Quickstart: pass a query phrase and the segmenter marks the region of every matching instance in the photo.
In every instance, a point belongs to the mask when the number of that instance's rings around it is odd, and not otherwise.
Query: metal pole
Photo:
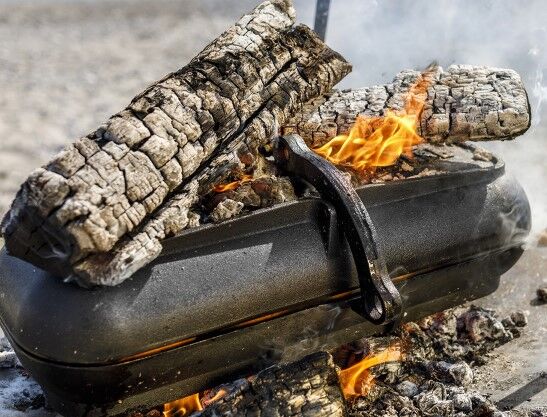
[[[316,7],[314,30],[319,36],[323,40],[325,40],[328,19],[330,4],[330,0],[317,0]]]

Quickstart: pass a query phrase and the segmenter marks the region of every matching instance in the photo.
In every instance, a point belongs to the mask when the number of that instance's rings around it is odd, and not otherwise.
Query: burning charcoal
[[[414,167],[410,165],[410,164],[405,161],[403,161],[401,165],[401,169],[404,171],[408,172],[412,172],[414,171]]]
[[[345,402],[339,386],[337,373],[331,356],[323,351],[306,357],[299,361],[286,365],[277,365],[259,373],[254,379],[239,390],[233,393],[229,393],[205,409],[199,415],[203,417],[259,416],[294,416],[298,415],[307,416],[343,416],[345,412]]]
[[[243,203],[239,202],[229,199],[225,199],[219,203],[211,213],[211,217],[214,222],[220,222],[231,218],[239,214],[244,207]]]
[[[345,344],[335,350],[336,351],[331,352],[335,364],[342,369],[348,368],[361,360],[370,353],[371,349],[368,339],[361,339]]]
[[[453,405],[454,403],[454,408],[459,411],[468,412],[472,410],[473,406],[471,398],[468,394],[464,393],[458,393],[460,394],[455,394],[452,399]]]
[[[369,395],[358,399],[351,404],[350,416],[361,417],[372,415],[385,416],[383,417],[410,416],[417,415],[419,411],[416,407],[411,399],[405,396],[399,395],[397,392],[385,387],[378,387],[372,397]]]
[[[474,342],[480,342],[484,340],[495,341],[502,343],[504,343],[512,339],[511,333],[507,331],[503,325],[498,319],[494,317],[491,311],[481,308],[473,307],[458,317],[458,328],[460,337],[467,338]]]
[[[416,405],[424,416],[451,416],[454,412],[454,406],[452,402],[446,398],[446,392],[445,388],[442,384],[434,383],[428,383],[421,387],[422,392],[421,392],[413,399]]]
[[[420,321],[419,324],[422,329],[434,332],[439,334],[450,335],[454,335],[457,323],[456,322],[456,317],[454,313],[450,311],[444,311],[425,318]]]
[[[437,381],[455,384],[461,386],[469,385],[473,380],[473,372],[469,365],[463,361],[452,364],[444,361],[431,361],[425,364],[426,370],[431,378]]]
[[[410,397],[411,398],[415,396],[419,393],[419,390],[417,385],[410,381],[407,380],[400,383],[396,386],[396,390],[402,395],[406,397]]]
[[[258,208],[268,207],[277,204],[289,201],[295,200],[296,198],[292,184],[287,177],[266,176],[254,179],[244,186],[240,187],[231,194],[230,198],[243,203],[247,206]]]
[[[537,300],[542,304],[547,303],[547,287],[539,287],[536,292],[537,296]]]

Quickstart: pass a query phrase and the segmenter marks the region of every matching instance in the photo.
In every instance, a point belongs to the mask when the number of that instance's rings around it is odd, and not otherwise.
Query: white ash
[[[443,361],[429,361],[424,364],[426,371],[432,379],[439,382],[443,382],[453,384],[460,386],[465,386],[470,385],[473,381],[473,372],[470,366],[465,361],[459,361],[455,363],[451,363]]]
[[[494,157],[492,153],[484,149],[478,147],[474,150],[473,155],[473,159],[475,160],[488,162],[492,161]]]
[[[238,215],[242,211],[244,204],[240,202],[227,198],[219,203],[213,210],[211,213],[211,219],[215,222],[219,222],[230,219]]]
[[[40,386],[30,377],[22,367],[7,339],[4,337],[0,337],[0,417],[53,417],[56,415],[45,410],[45,398]]]
[[[17,366],[20,364],[11,346],[8,341],[6,337],[0,337],[0,368],[12,368]]]
[[[242,183],[234,189],[219,193],[213,192],[204,198],[202,204],[206,216],[209,212],[210,217],[214,222],[218,222],[226,220],[247,211],[252,211],[261,208],[270,207],[274,205],[294,200],[297,198],[291,181],[286,177],[279,177],[274,174],[258,177]]]
[[[397,334],[401,344],[408,346],[405,359],[395,371],[385,366],[374,367],[373,371],[376,376],[376,382],[367,396],[358,399],[350,405],[350,417],[376,416],[389,417],[401,416],[454,417],[474,416],[503,417],[500,411],[482,395],[469,389],[473,379],[473,367],[482,364],[490,351],[520,335],[518,328],[526,325],[526,314],[520,310],[500,321],[493,311],[471,306],[470,308],[450,310],[428,317],[416,323],[406,323]],[[362,342],[353,346],[366,346],[367,342]],[[395,339],[391,338],[388,344],[393,344]]]
[[[411,398],[415,396],[419,393],[419,389],[417,385],[410,381],[406,380],[396,385],[396,390],[403,396]]]

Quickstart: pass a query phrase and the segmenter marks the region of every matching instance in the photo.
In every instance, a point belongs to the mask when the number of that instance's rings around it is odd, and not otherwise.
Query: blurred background
[[[122,109],[136,93],[165,74],[182,66],[237,18],[260,1],[253,0],[0,0],[0,216],[6,211],[18,187],[32,169],[44,163],[66,143],[94,129],[110,115]],[[515,69],[520,73],[527,87],[533,109],[533,126],[527,134],[516,141],[486,145],[505,159],[509,171],[517,175],[527,191],[533,207],[534,235],[547,228],[547,109],[547,6],[544,0],[513,1],[509,0],[410,1],[332,0],[326,41],[354,64],[354,71],[342,82],[341,87],[359,87],[389,82],[398,71],[407,68],[421,69],[434,60],[445,67],[453,63],[497,66]],[[299,21],[313,25],[315,0],[295,0]]]

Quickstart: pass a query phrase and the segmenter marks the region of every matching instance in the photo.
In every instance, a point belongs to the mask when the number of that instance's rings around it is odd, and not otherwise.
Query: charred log
[[[527,95],[521,79],[515,71],[495,68],[454,65],[444,71],[440,68],[428,74],[430,78],[426,102],[421,116],[419,134],[427,141],[433,143],[511,139],[524,133],[530,127],[531,115]],[[423,73],[417,71],[407,70],[398,74],[390,84],[352,90],[339,91],[323,97],[324,102],[316,109],[318,101],[294,117],[281,128],[283,134],[294,132],[300,134],[310,146],[315,147],[322,145],[335,136],[348,133],[358,115],[371,116],[383,116],[387,110],[401,111],[410,90],[418,82]]]
[[[339,385],[337,371],[330,355],[324,352],[320,352],[309,356],[299,361],[283,366],[275,366],[258,374],[254,380],[241,384],[238,389],[206,408],[199,416],[206,417],[213,416],[232,417],[277,415],[282,416],[327,416],[332,417],[345,415],[345,401]]]
[[[184,68],[167,76],[136,97],[126,109],[110,118],[105,125],[66,148],[46,166],[33,172],[23,185],[2,224],[2,232],[10,253],[57,274],[74,278],[83,285],[116,285],[159,255],[162,248],[161,240],[199,222],[198,216],[191,211],[200,193],[235,165],[252,165],[256,149],[271,136],[279,125],[301,108],[301,104],[327,92],[350,71],[350,66],[342,57],[330,49],[307,26],[294,26],[294,10],[289,0],[271,0],[263,3],[210,44]]]

